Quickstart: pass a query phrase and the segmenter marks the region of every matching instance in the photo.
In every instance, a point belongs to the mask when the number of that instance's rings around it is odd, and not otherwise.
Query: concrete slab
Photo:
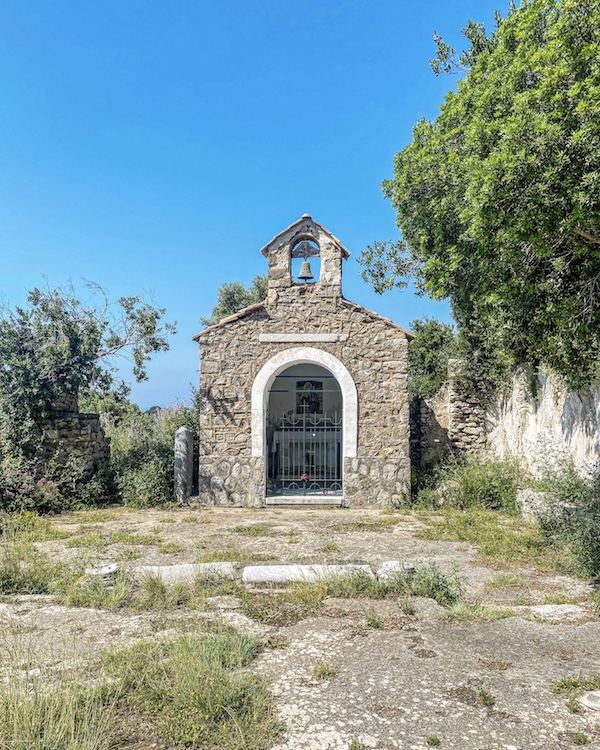
[[[413,563],[404,563],[400,561],[384,561],[376,572],[377,578],[383,580],[399,575],[409,575],[414,573],[416,569]]]
[[[364,565],[343,564],[339,565],[295,565],[249,565],[244,568],[242,575],[242,582],[249,584],[283,583],[302,582],[314,582],[332,576],[350,575],[359,573],[370,577],[374,577],[370,566]]]
[[[215,562],[213,563],[189,564],[183,564],[159,566],[138,566],[131,569],[135,576],[151,575],[160,577],[164,583],[171,583],[181,581],[190,581],[199,576],[216,577],[231,579],[238,577],[238,564],[227,562]]]

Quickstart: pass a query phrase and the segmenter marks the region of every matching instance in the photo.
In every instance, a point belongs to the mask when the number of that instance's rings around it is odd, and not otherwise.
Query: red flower
[[[308,474],[304,473],[300,475],[300,480],[303,481],[307,481],[309,477],[308,478]]]

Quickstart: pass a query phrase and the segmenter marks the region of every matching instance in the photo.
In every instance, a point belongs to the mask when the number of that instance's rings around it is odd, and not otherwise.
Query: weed
[[[571,713],[576,714],[582,714],[583,710],[582,706],[573,699],[570,699],[567,703],[567,708]]]
[[[390,532],[397,523],[396,517],[381,516],[378,518],[373,519],[367,517],[359,519],[353,522],[346,523],[342,525],[342,529],[348,531]]]
[[[135,594],[134,587],[131,581],[122,571],[117,576],[115,583],[112,587],[105,586],[100,576],[87,577],[75,574],[56,583],[52,592],[68,606],[89,607],[100,609],[121,610],[130,607],[133,603]]]
[[[567,573],[577,573],[577,566],[569,550],[564,546],[549,545],[547,539],[536,525],[515,516],[495,511],[476,508],[461,510],[448,508],[442,513],[418,514],[425,520],[434,525],[416,532],[416,537],[424,539],[438,539],[467,542],[476,546],[484,558],[505,563],[522,563],[533,565],[542,570],[554,570]]]
[[[275,634],[268,637],[265,644],[266,647],[273,650],[286,648],[289,646],[290,642],[289,638],[279,634]]]
[[[169,524],[176,523],[176,519],[175,518],[170,516],[167,516],[160,519],[160,523]]]
[[[526,587],[528,584],[527,580],[518,574],[502,572],[497,574],[494,578],[486,582],[486,588],[519,588]]]
[[[125,562],[134,560],[138,559],[142,556],[142,552],[138,549],[126,547],[119,552],[116,558],[119,561]]]
[[[243,534],[247,536],[254,537],[261,537],[271,535],[271,530],[263,526],[259,525],[237,525],[233,527],[232,531],[236,533]]]
[[[448,620],[456,622],[470,622],[493,621],[513,616],[513,612],[506,610],[501,610],[488,607],[478,602],[468,603],[470,602],[458,601],[449,606],[443,616]]]
[[[366,624],[370,627],[377,629],[381,627],[382,622],[379,616],[373,607],[370,607],[365,613]]]
[[[591,674],[589,675],[579,674],[574,676],[566,677],[553,683],[550,688],[553,693],[571,696],[579,692],[595,690],[600,690],[600,674]]]
[[[428,735],[426,738],[426,743],[428,747],[437,747],[441,745],[441,742],[437,735]]]
[[[0,594],[41,594],[48,593],[53,580],[63,575],[66,569],[65,565],[58,563],[53,563],[45,553],[37,548],[28,533],[20,533],[16,527],[5,526],[0,543]]]
[[[339,674],[339,670],[327,661],[321,661],[313,667],[311,674],[313,679],[321,681],[332,679]]]
[[[439,485],[434,493],[434,502],[447,506],[464,509],[477,507],[494,510],[503,510],[513,514],[517,513],[516,497],[519,475],[518,466],[513,462],[503,462],[490,459],[469,459],[459,460],[452,458],[447,463],[440,466],[433,478],[433,483]],[[422,489],[417,498],[419,505],[424,501]],[[429,490],[426,503],[431,504],[430,492],[434,488],[425,488]]]
[[[583,733],[579,732],[570,733],[570,741],[575,745],[585,745],[589,744],[589,738]]]
[[[487,668],[500,671],[505,671],[509,669],[513,666],[511,662],[500,660],[492,660],[480,658],[479,661],[487,667]]]
[[[111,692],[120,703],[145,717],[154,733],[169,745],[231,748],[231,750],[258,750],[271,745],[280,727],[274,716],[272,700],[263,679],[242,670],[259,652],[260,642],[257,638],[237,633],[229,627],[219,625],[212,632],[183,634],[169,640],[145,641],[108,655],[104,661]]]
[[[242,609],[245,614],[255,620],[275,625],[286,625],[293,624],[314,612],[319,608],[327,593],[326,587],[323,583],[309,584],[298,583],[280,594],[272,594],[242,590],[241,595]]]
[[[113,746],[112,717],[112,707],[101,700],[97,692],[83,686],[83,675],[80,683],[73,674],[66,672],[46,676],[46,681],[40,678],[23,680],[13,679],[3,681],[0,690],[0,746],[4,748],[34,748],[38,750],[105,750]],[[49,680],[52,684],[52,690],[47,687]]]
[[[203,551],[200,544],[198,547],[198,552],[196,559],[196,563],[217,562],[238,562],[243,563],[275,560],[278,557],[268,554],[260,554],[232,546],[228,546],[222,549],[216,550]]]
[[[172,541],[167,542],[163,542],[159,547],[159,552],[162,554],[175,554],[180,552],[184,550],[184,545],[178,542]]]
[[[496,700],[492,693],[482,687],[479,691],[479,697],[482,704],[487,707],[491,707],[495,704]]]
[[[357,738],[353,738],[350,743],[348,747],[348,750],[366,750],[366,746],[358,739]]]
[[[416,613],[416,608],[415,606],[408,597],[404,597],[404,598],[400,600],[399,605],[400,609],[404,615],[409,616],[414,616]]]
[[[321,547],[321,552],[325,554],[331,554],[339,552],[340,550],[337,544],[331,542],[326,544]]]

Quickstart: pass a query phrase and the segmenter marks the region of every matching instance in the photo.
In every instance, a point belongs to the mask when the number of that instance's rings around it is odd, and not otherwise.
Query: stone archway
[[[295,365],[316,365],[330,372],[337,382],[342,395],[343,413],[343,431],[342,458],[356,457],[358,426],[358,399],[356,387],[353,378],[343,363],[332,354],[312,347],[295,347],[280,352],[267,361],[256,376],[252,389],[252,456],[261,460],[266,474],[267,442],[267,415],[271,388],[276,378],[287,369]]]

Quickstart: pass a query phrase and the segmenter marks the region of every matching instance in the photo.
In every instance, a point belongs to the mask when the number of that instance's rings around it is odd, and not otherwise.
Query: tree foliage
[[[111,305],[104,290],[96,284],[90,284],[90,300],[82,302],[76,298],[71,288],[35,289],[27,297],[28,306],[3,309],[0,322],[0,448],[13,452],[31,454],[35,437],[34,424],[51,412],[56,401],[65,395],[77,396],[81,388],[105,393],[113,389],[122,395],[129,390],[116,372],[116,357],[129,358],[137,382],[147,379],[146,366],[151,354],[168,349],[167,335],[176,331],[173,324],[160,322],[165,311],[140,296],[123,297]]]
[[[267,277],[263,275],[258,275],[253,278],[251,286],[247,287],[236,281],[229,283],[223,283],[219,289],[217,303],[213,309],[209,317],[201,317],[200,322],[206,326],[214,325],[224,318],[250,305],[263,301],[267,296]]]
[[[395,243],[376,243],[363,254],[364,276],[379,291],[404,284],[411,274],[420,289],[434,298],[449,298],[461,333],[490,358],[500,357],[512,364],[545,362],[578,387],[599,375],[600,341],[600,4],[595,0],[524,0],[518,8],[512,4],[506,18],[497,17],[495,30],[488,36],[482,26],[470,22],[464,32],[471,45],[461,57],[437,36],[438,55],[433,64],[435,72],[465,69],[467,73],[445,100],[435,121],[422,120],[415,126],[412,142],[395,156],[394,177],[382,185],[395,210],[402,239]]]
[[[448,360],[452,357],[457,355],[457,338],[452,326],[441,323],[434,319],[424,318],[411,322],[411,331],[416,335],[409,345],[409,387],[412,396],[426,398],[436,393],[447,380],[448,374]]]

